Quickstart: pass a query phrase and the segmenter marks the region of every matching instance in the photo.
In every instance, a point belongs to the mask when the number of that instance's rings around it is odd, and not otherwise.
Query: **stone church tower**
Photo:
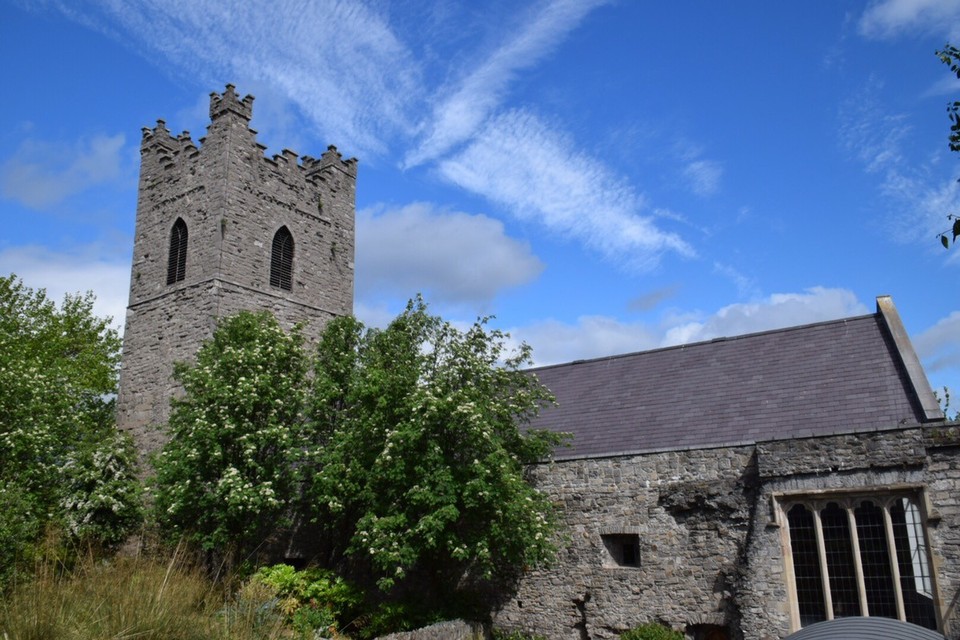
[[[172,376],[174,362],[191,360],[203,341],[211,337],[219,319],[242,310],[270,310],[286,328],[305,321],[308,344],[316,339],[328,319],[353,312],[356,159],[343,160],[333,145],[317,160],[286,149],[269,159],[250,124],[254,97],[239,98],[231,84],[223,94],[210,94],[210,124],[198,147],[187,132],[173,137],[160,119],[154,129],[144,128],[130,293],[124,337],[117,420],[119,428],[131,432],[142,454],[155,450],[166,440],[161,430],[169,416],[169,400],[178,390]]]

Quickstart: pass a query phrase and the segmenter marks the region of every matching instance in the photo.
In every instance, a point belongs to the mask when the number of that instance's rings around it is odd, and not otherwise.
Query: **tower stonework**
[[[129,302],[126,317],[117,414],[118,427],[132,434],[142,455],[158,449],[166,440],[162,428],[168,420],[170,400],[180,389],[172,377],[174,362],[191,360],[203,342],[211,337],[219,319],[244,310],[270,310],[285,328],[304,322],[307,342],[313,344],[328,319],[353,312],[356,159],[344,160],[332,145],[318,160],[286,149],[269,159],[249,125],[254,97],[239,98],[231,84],[223,94],[211,93],[208,132],[197,147],[187,131],[173,137],[160,119],[154,128],[143,128],[139,188]]]

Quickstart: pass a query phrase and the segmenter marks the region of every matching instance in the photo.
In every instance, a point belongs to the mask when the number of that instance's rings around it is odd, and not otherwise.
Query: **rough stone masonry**
[[[179,392],[172,375],[174,362],[191,360],[202,343],[211,336],[218,320],[242,310],[270,310],[286,328],[305,321],[307,342],[315,339],[328,319],[353,312],[356,159],[344,160],[332,145],[320,158],[302,157],[287,149],[269,159],[250,126],[254,97],[240,98],[230,84],[223,93],[210,95],[210,126],[197,145],[187,131],[172,136],[161,119],[154,128],[144,128],[129,303],[126,318],[117,418],[119,428],[132,434],[142,455],[158,449],[165,440],[161,428],[168,419],[170,398]],[[293,251],[289,289],[271,284],[273,240],[283,227],[291,234]],[[174,226],[179,220],[185,231],[182,279],[170,282]]]

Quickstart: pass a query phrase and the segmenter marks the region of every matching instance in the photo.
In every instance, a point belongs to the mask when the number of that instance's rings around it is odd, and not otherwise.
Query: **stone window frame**
[[[609,527],[601,529],[600,533],[602,550],[602,564],[604,568],[619,569],[639,569],[641,565],[640,542],[640,532],[639,527]]]
[[[170,233],[167,274],[166,285],[172,285],[185,280],[186,262],[186,257],[188,245],[188,228],[185,221],[182,217],[178,217],[171,227]]]
[[[795,505],[802,505],[809,509],[813,518],[816,550],[822,584],[826,619],[834,619],[829,589],[832,577],[829,572],[820,513],[830,504],[836,504],[846,512],[852,556],[852,566],[861,615],[869,613],[862,563],[863,550],[859,547],[858,526],[853,510],[867,501],[880,506],[883,512],[885,542],[888,547],[897,618],[906,621],[903,591],[897,564],[906,560],[900,558],[895,548],[897,535],[891,531],[890,506],[905,498],[911,500],[920,521],[915,525],[922,537],[918,539],[916,545],[924,554],[927,585],[932,602],[937,631],[943,631],[942,605],[937,580],[937,564],[931,551],[930,526],[940,520],[940,514],[932,507],[927,490],[922,484],[894,484],[885,486],[775,492],[771,494],[772,524],[780,529],[790,614],[791,631],[795,632],[802,628],[797,589],[797,580],[788,514]],[[914,574],[915,581],[922,577]]]
[[[295,243],[292,234],[287,226],[283,224],[275,233],[272,241],[270,271],[270,286],[288,291],[292,291],[293,262],[295,254]]]

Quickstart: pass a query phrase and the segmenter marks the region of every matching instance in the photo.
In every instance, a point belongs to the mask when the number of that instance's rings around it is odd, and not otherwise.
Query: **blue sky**
[[[317,156],[330,143],[359,160],[355,313],[369,324],[382,324],[420,291],[436,311],[458,323],[494,313],[496,326],[531,344],[538,364],[638,350],[873,312],[877,294],[892,295],[934,386],[960,390],[960,247],[945,252],[935,237],[960,208],[960,155],[948,151],[946,103],[960,96],[960,83],[933,53],[948,41],[960,44],[960,0],[885,0],[878,2],[650,2],[583,0],[464,2],[428,0],[232,3],[222,0],[0,1],[0,55],[5,59],[0,134],[0,273],[12,272],[59,298],[66,291],[94,290],[100,312],[122,320],[128,292],[141,128],[162,117],[172,131],[204,135],[209,94],[231,83],[255,97],[253,126],[271,154],[286,148]]]

